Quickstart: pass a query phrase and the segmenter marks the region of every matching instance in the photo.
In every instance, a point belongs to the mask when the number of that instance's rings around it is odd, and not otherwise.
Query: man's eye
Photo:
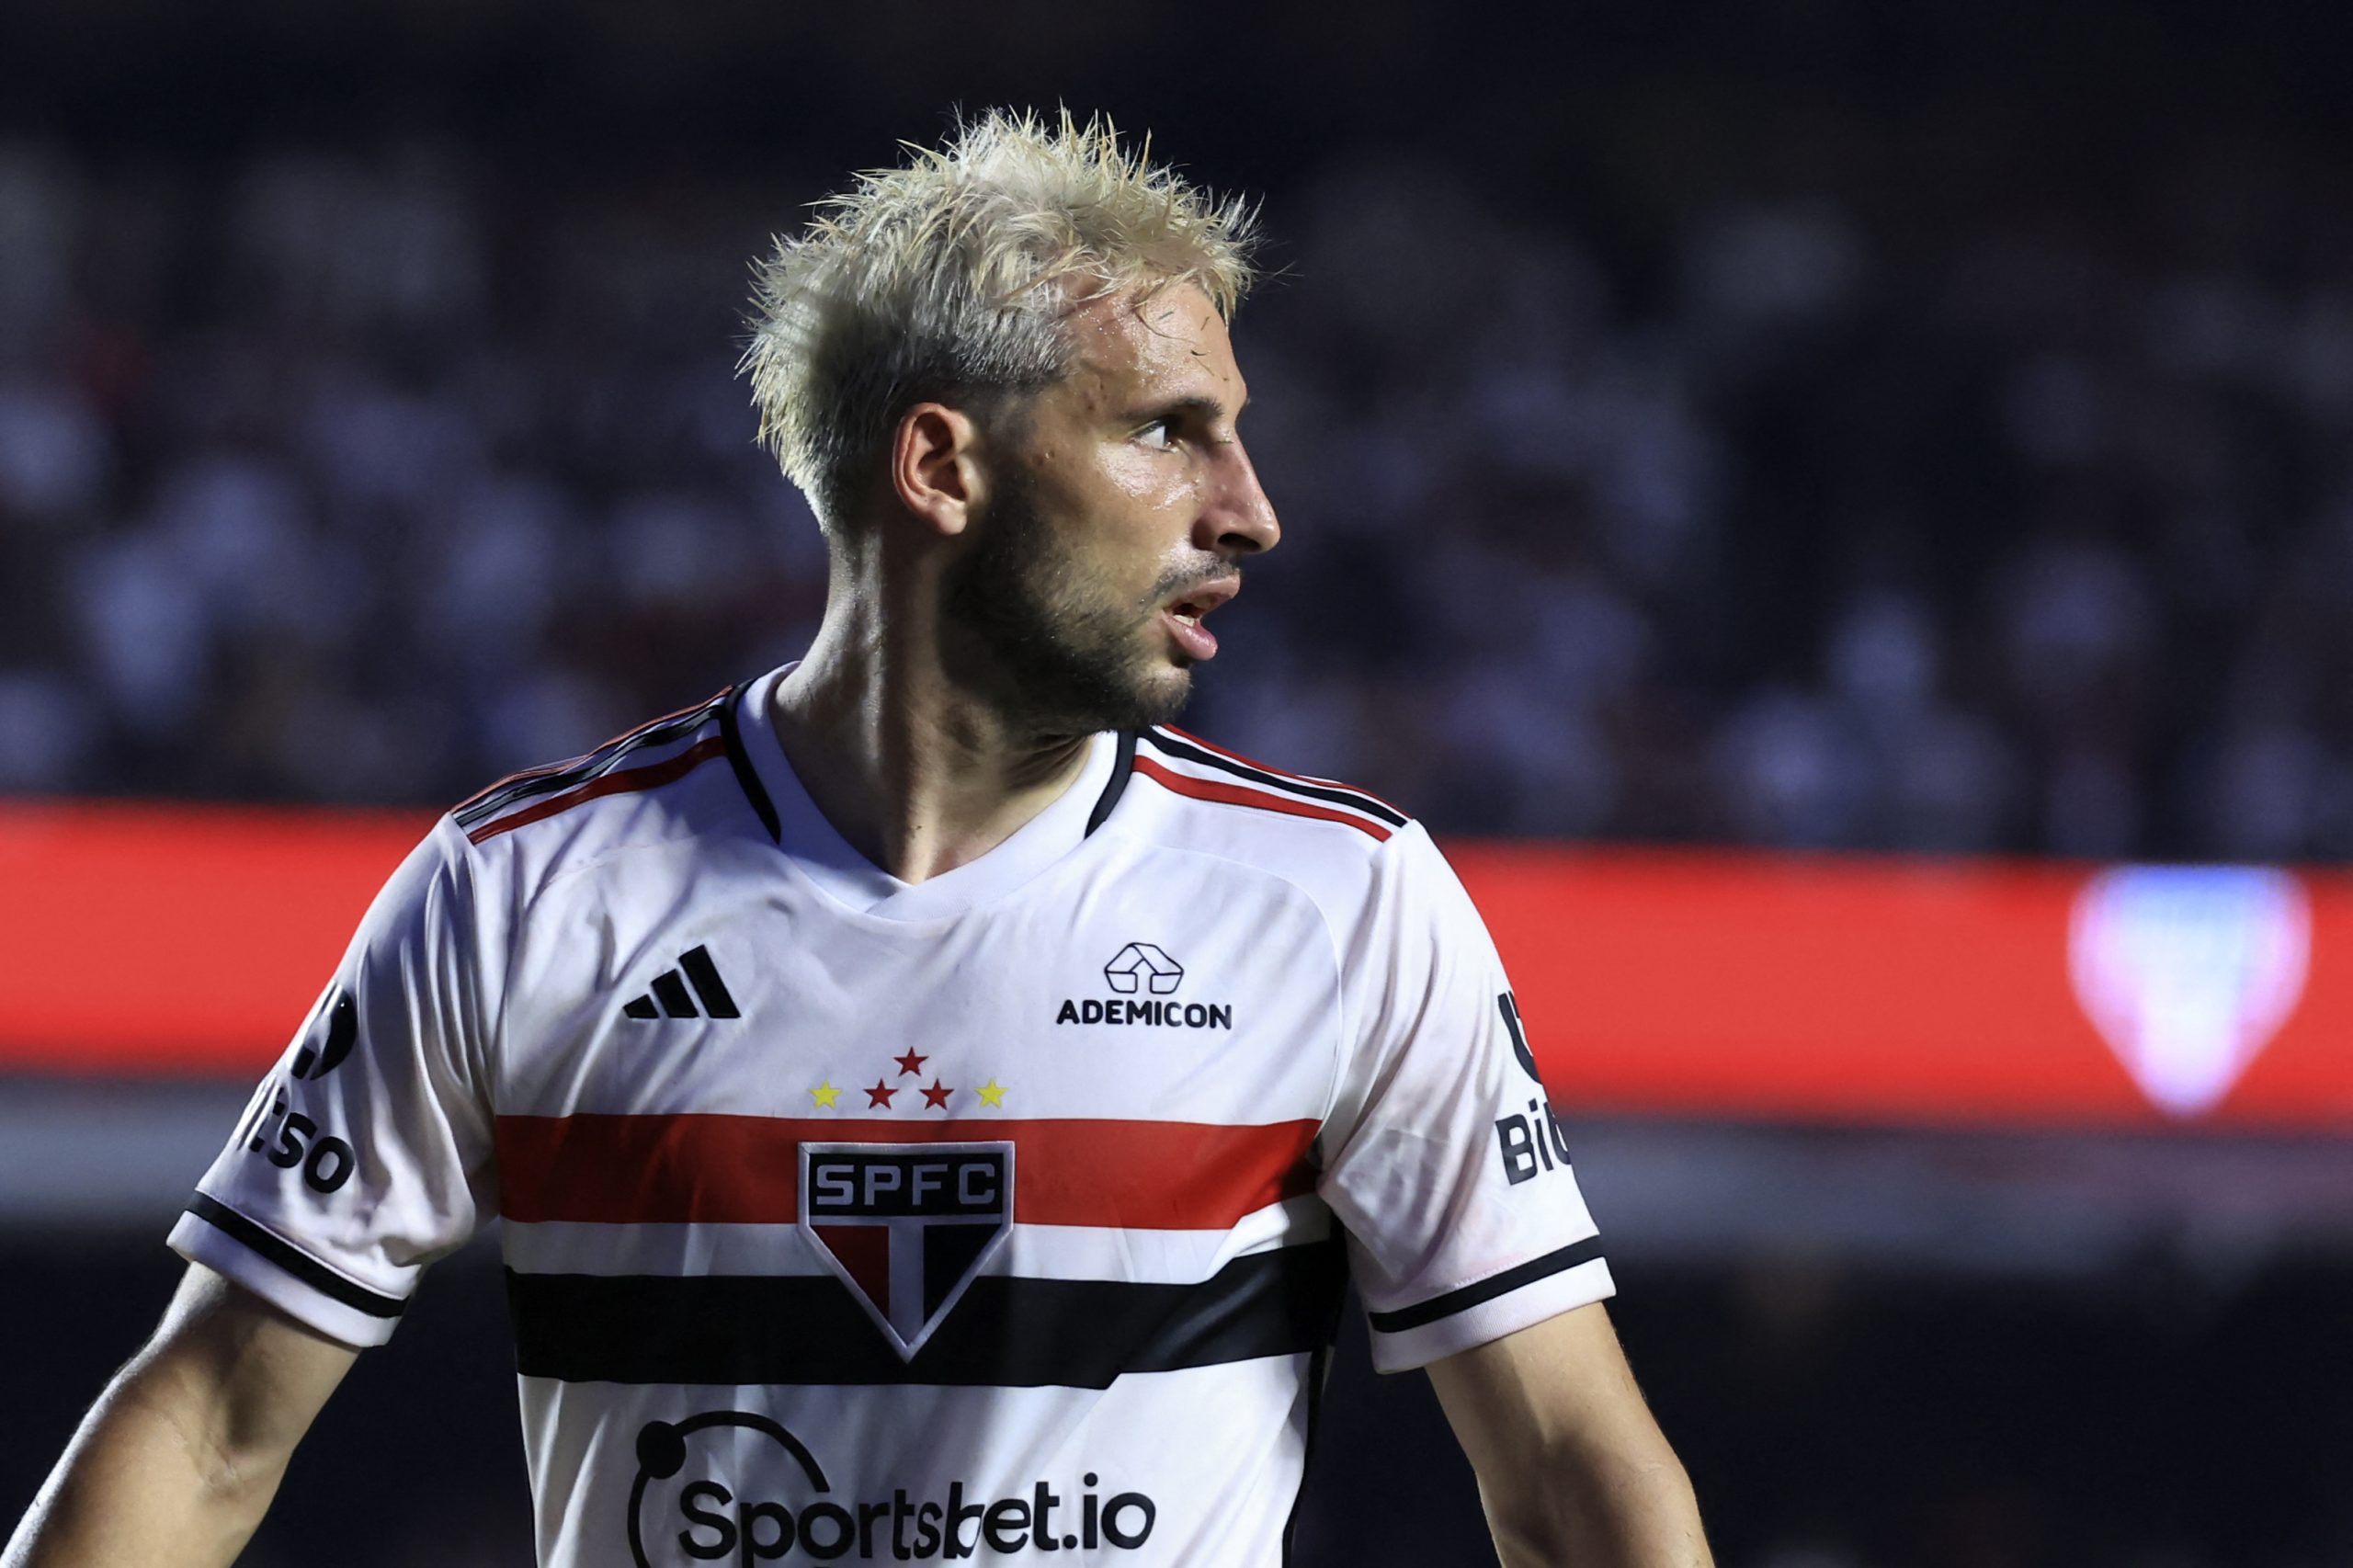
[[[1137,433],[1136,439],[1148,447],[1166,450],[1174,447],[1176,439],[1172,420],[1157,419],[1145,426]]]

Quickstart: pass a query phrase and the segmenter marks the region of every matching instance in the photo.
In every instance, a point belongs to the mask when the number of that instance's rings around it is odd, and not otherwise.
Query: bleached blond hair
[[[1066,108],[1051,123],[1032,113],[993,110],[961,122],[944,148],[909,146],[903,166],[862,173],[850,191],[823,200],[805,232],[778,237],[772,256],[756,267],[753,335],[742,362],[759,416],[759,436],[830,532],[839,528],[871,480],[901,416],[920,401],[961,401],[984,420],[1068,373],[1075,355],[1067,315],[1093,299],[1187,282],[1199,286],[1228,319],[1252,283],[1256,210],[1241,198],[1220,198],[1151,160],[1149,138],[1131,147],[1106,118],[1079,123]]]

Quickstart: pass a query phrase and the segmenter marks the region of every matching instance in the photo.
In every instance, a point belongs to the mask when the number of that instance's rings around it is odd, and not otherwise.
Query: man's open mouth
[[[1239,576],[1230,576],[1195,586],[1163,609],[1163,614],[1170,624],[1171,633],[1183,653],[1191,660],[1205,660],[1215,655],[1218,640],[1201,624],[1208,614],[1239,592]]]

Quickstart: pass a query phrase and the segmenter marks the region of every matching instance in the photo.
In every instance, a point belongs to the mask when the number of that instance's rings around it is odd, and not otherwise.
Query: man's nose
[[[1216,447],[1218,457],[1211,491],[1200,518],[1201,546],[1233,557],[1257,553],[1273,548],[1279,541],[1281,530],[1271,503],[1265,493],[1245,448],[1237,437]]]

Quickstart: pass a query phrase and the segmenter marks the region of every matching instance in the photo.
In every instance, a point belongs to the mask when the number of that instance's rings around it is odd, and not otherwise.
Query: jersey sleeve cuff
[[[1368,1312],[1371,1356],[1377,1371],[1387,1373],[1406,1370],[1493,1341],[1561,1313],[1615,1295],[1614,1283],[1596,1235],[1487,1278],[1392,1311]]]
[[[179,1256],[222,1274],[319,1332],[354,1347],[374,1346],[389,1340],[406,1301],[365,1287],[248,1217],[200,1191],[195,1195],[169,1234],[168,1244]]]

